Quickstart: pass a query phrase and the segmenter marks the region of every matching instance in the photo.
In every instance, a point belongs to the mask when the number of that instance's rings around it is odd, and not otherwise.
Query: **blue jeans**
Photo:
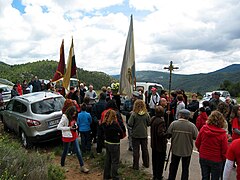
[[[86,153],[84,152],[89,151],[90,153],[91,149],[91,138],[90,131],[80,131],[81,141],[81,148],[83,153]]]
[[[217,180],[221,177],[221,173],[223,164],[223,162],[215,162],[208,160],[200,158],[199,160],[202,174],[202,180],[210,180],[210,174],[211,176],[211,180]]]
[[[78,141],[77,137],[74,141],[70,142],[63,142],[63,148],[64,148],[61,158],[61,166],[64,166],[65,164],[65,159],[66,157],[71,143],[73,143],[74,148],[79,161],[80,166],[83,166],[84,164],[82,157],[81,152]]]

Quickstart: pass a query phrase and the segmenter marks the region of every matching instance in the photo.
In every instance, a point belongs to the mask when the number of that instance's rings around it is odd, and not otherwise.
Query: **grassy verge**
[[[60,180],[65,179],[63,170],[59,167],[51,163],[54,156],[52,155],[41,154],[35,151],[29,151],[21,147],[21,145],[16,139],[12,139],[9,134],[2,133],[0,137],[0,179],[7,179],[11,180],[20,179],[24,180],[31,179],[40,180],[44,179],[49,180]]]
[[[59,165],[59,158],[62,152],[62,144],[52,146],[48,144],[47,148],[41,147],[34,147],[33,149],[27,150],[23,148],[17,138],[12,134],[7,133],[3,132],[0,122],[0,179],[15,180],[21,179],[26,180],[30,179],[39,180],[45,179],[46,180],[59,180],[68,179],[74,175],[65,172]],[[71,173],[75,173],[76,177],[81,178],[92,179],[97,179],[102,178],[105,157],[103,153],[99,155],[94,152],[93,154],[83,154],[84,161],[92,172],[88,175],[78,174],[74,168],[78,166],[77,158],[73,156],[68,157],[68,161]],[[132,169],[132,165],[128,164],[125,162],[121,162],[119,168],[119,173],[123,180],[144,180],[151,179],[151,176],[141,169],[136,171]],[[69,160],[72,158],[73,161]]]

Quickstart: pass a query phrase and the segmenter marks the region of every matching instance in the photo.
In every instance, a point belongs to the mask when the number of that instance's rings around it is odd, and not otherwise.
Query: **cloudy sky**
[[[136,70],[149,70],[166,71],[163,68],[168,66],[170,61],[180,69],[173,73],[184,74],[191,74],[211,72],[227,66],[234,63],[240,64],[240,2],[237,0],[170,0],[128,0],[0,0],[0,60],[8,64],[19,64],[46,59],[59,61],[59,51],[62,39],[64,38],[66,62],[72,36],[73,36],[77,67],[85,70],[94,71],[101,71],[111,75],[120,73],[121,66],[130,20],[130,15],[133,14],[133,19],[135,46],[135,52]]]

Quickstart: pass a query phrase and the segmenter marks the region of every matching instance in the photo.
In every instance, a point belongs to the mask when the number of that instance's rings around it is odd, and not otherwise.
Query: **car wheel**
[[[31,143],[29,142],[28,138],[23,130],[22,132],[21,130],[20,137],[21,135],[21,140],[23,147],[28,148],[32,147],[31,146]]]
[[[5,122],[4,122],[2,118],[3,126],[5,132],[9,132],[10,130],[7,126]]]

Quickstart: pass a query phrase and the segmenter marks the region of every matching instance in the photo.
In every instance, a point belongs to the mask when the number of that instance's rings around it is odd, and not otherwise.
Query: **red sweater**
[[[208,160],[215,162],[220,162],[226,159],[226,153],[228,145],[227,135],[225,130],[221,128],[219,128],[213,125],[211,125],[205,124],[201,129],[196,140],[195,144],[198,149],[200,158]]]
[[[78,138],[78,134],[77,131],[72,131],[71,129],[72,137],[70,138],[62,137],[62,141],[65,142],[70,142],[74,141]],[[74,120],[72,120],[69,125],[70,127],[74,125],[75,123],[76,125],[76,121]]]
[[[199,132],[200,130],[203,126],[204,125],[206,124],[206,121],[208,117],[206,113],[207,112],[201,112],[197,118],[196,123],[196,127],[198,128]]]
[[[235,117],[237,118],[233,118],[232,121],[232,129],[236,129],[240,130],[240,125],[239,118]],[[233,131],[232,132],[232,140],[234,140],[240,138],[240,135],[236,133]]]
[[[233,141],[230,145],[227,152],[227,159],[231,160],[232,161],[236,161],[237,165],[237,180],[240,180],[240,150],[239,152],[240,146],[240,139],[236,139],[238,140]]]

